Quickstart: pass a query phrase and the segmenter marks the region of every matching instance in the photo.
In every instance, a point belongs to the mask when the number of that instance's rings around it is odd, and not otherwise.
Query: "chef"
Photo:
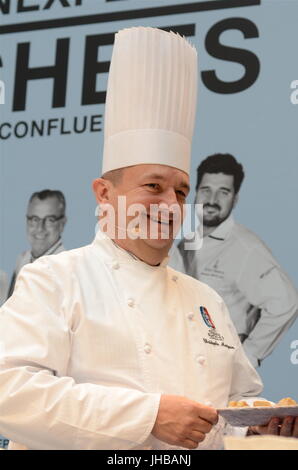
[[[259,377],[247,359],[222,299],[207,285],[167,267],[167,254],[174,238],[174,210],[164,210],[173,207],[182,209],[189,190],[189,169],[192,133],[194,124],[197,81],[197,56],[194,48],[178,35],[151,28],[122,29],[116,36],[109,78],[106,108],[105,142],[102,177],[95,180],[93,185],[97,200],[104,209],[100,216],[105,222],[98,231],[93,243],[82,248],[41,258],[23,268],[19,274],[14,294],[1,309],[0,336],[0,433],[19,444],[12,444],[12,448],[49,449],[217,449],[221,447],[224,423],[218,419],[216,408],[227,405],[227,401],[256,396],[263,389]],[[144,209],[134,227],[131,212],[123,215],[119,209],[119,198],[125,198],[128,208],[135,204]],[[151,214],[151,205],[163,207],[164,217]],[[158,234],[151,239],[144,234],[149,227]],[[107,217],[107,207],[113,207],[115,217]],[[108,229],[114,220],[115,235]]]
[[[30,245],[30,249],[22,253],[18,257],[13,275],[9,286],[7,298],[11,296],[13,292],[18,274],[22,267],[26,264],[34,262],[38,258],[46,255],[57,254],[65,250],[61,238],[67,218],[65,214],[66,204],[64,195],[61,191],[45,189],[41,191],[33,193],[30,198],[27,209],[26,222],[26,226],[28,241]]]
[[[298,298],[297,291],[289,278],[263,241],[254,233],[234,220],[232,213],[238,201],[240,188],[244,177],[243,166],[230,154],[215,154],[209,156],[201,162],[197,170],[196,202],[204,205],[203,222],[204,226],[204,240],[200,249],[191,251],[184,248],[186,244],[182,240],[178,246],[184,262],[183,271],[213,288],[221,295],[225,302],[249,360],[256,368],[272,352],[282,337],[294,323],[298,316]],[[181,261],[175,252],[170,265],[180,271]]]

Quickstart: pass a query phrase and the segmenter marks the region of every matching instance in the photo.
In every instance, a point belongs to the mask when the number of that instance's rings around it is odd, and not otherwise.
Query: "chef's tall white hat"
[[[197,51],[186,39],[175,33],[147,27],[134,27],[120,31],[116,34],[109,75],[105,114],[105,135],[102,173],[121,168],[141,164],[161,164],[175,167],[189,174],[191,149],[191,141],[194,127],[197,95]]]

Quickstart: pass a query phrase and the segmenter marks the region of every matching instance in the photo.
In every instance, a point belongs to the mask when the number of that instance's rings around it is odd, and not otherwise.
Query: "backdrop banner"
[[[88,244],[94,237],[96,222],[96,205],[91,186],[92,180],[100,175],[102,162],[104,113],[107,79],[115,33],[124,27],[149,26],[178,32],[195,44],[199,54],[199,82],[198,109],[192,154],[190,203],[195,200],[196,170],[202,160],[215,153],[231,153],[243,166],[245,177],[233,215],[235,221],[248,229],[265,243],[294,286],[298,287],[297,256],[297,211],[298,191],[297,178],[298,80],[297,31],[298,0],[211,0],[207,1],[175,0],[0,0],[0,192],[1,196],[0,265],[3,282],[10,283],[19,255],[29,248],[26,231],[26,210],[31,193],[46,189],[59,190],[65,195],[67,220],[62,236],[65,250]],[[290,395],[298,401],[298,324],[294,316],[290,326],[258,368],[265,385],[263,396],[274,401]],[[225,276],[218,260],[212,265],[218,280]],[[251,308],[257,307],[261,312],[267,308],[248,299]],[[236,265],[244,260],[233,258],[231,263]],[[271,274],[260,272],[260,278]]]

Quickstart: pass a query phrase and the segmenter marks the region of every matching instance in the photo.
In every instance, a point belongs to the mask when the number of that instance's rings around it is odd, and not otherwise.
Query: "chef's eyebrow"
[[[220,187],[221,190],[225,190],[226,191],[231,192],[231,188],[224,187]]]
[[[231,188],[228,188],[223,186],[223,187],[218,188],[221,190],[224,190],[230,192],[232,191]],[[204,189],[208,188],[207,189],[211,187],[212,186],[205,184],[207,185],[201,186],[200,185],[199,189]]]
[[[166,181],[166,178],[163,176],[159,174],[153,173],[149,173],[151,174],[145,174],[142,179],[155,179],[159,180]],[[189,184],[183,181],[182,181],[177,185],[181,188],[184,188],[190,191],[190,187]]]

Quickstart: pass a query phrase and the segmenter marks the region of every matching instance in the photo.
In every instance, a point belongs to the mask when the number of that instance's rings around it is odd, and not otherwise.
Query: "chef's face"
[[[131,232],[128,227],[132,225],[132,221],[137,219],[140,223],[136,230],[142,233],[142,240],[137,241],[153,248],[158,249],[167,249],[170,247],[183,219],[183,207],[189,192],[189,178],[187,174],[180,170],[164,165],[150,165],[144,164],[123,169],[121,181],[110,189],[109,201],[112,205],[115,211],[116,217],[116,224],[119,228],[126,224],[127,235],[129,236]],[[137,214],[133,211],[129,214],[126,212],[125,218],[119,211],[119,196],[125,196],[127,210],[134,207],[139,206],[145,208],[141,212]],[[161,208],[159,212],[155,212],[157,208]]]
[[[54,196],[41,200],[37,196],[29,203],[27,213],[27,234],[28,240],[31,246],[31,251],[34,257],[38,257],[42,255],[52,246],[57,242],[63,231],[66,220],[64,214],[63,207],[58,198]]]
[[[221,173],[205,173],[199,186],[196,197],[196,203],[203,204],[203,224],[207,227],[215,227],[227,219],[231,212],[237,201],[237,195],[235,195],[234,184],[234,176]]]

